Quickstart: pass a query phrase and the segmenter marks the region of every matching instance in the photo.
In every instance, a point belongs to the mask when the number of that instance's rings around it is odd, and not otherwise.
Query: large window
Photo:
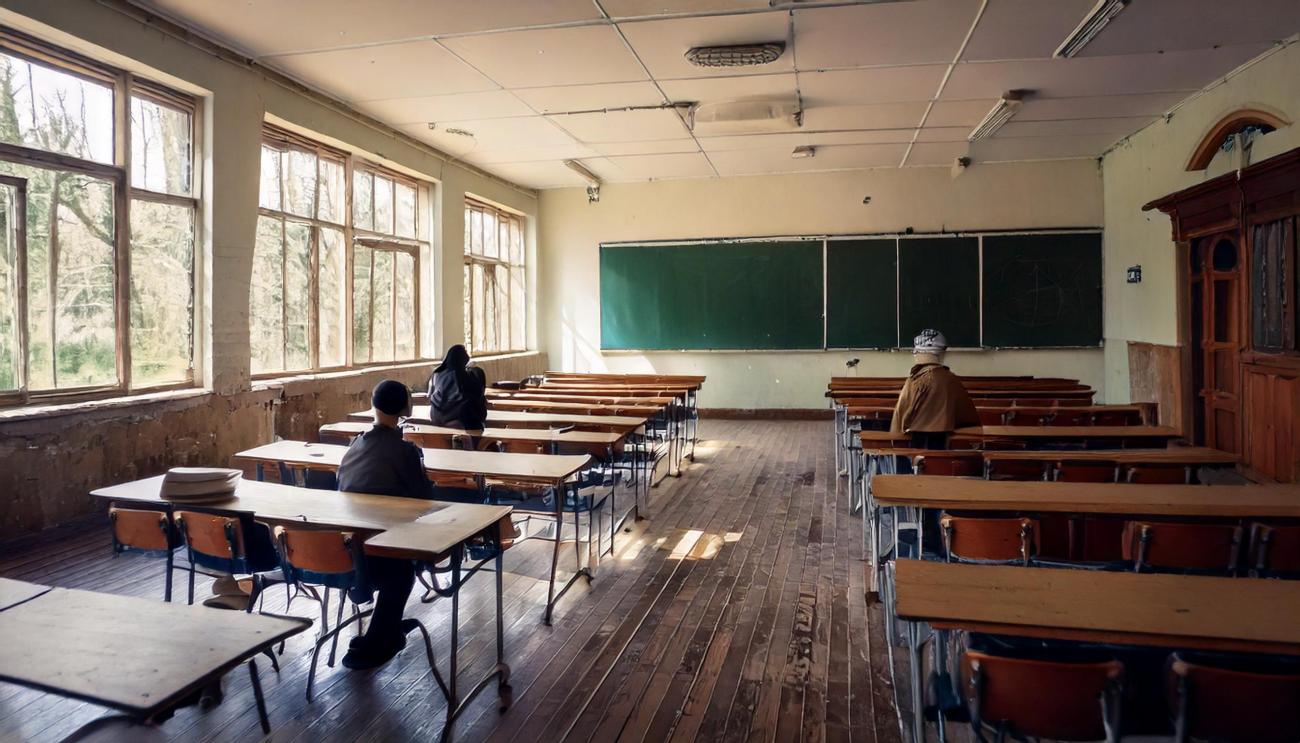
[[[464,334],[471,351],[478,354],[522,351],[527,348],[527,301],[524,238],[521,217],[474,200],[467,200],[465,208],[464,311]]]
[[[193,384],[194,284],[197,203],[193,173],[196,156],[193,99],[17,35],[0,34],[0,400],[22,403],[32,398],[66,394],[107,393]]]
[[[261,154],[260,210],[250,296],[250,328],[253,375],[348,367],[352,365],[418,359],[418,280],[421,254],[427,254],[427,244],[420,232],[419,208],[421,184],[283,130],[267,126]]]
[[[1300,244],[1297,240],[1296,217],[1286,218],[1254,226],[1252,238],[1253,243],[1251,289],[1253,345],[1256,350],[1273,353],[1294,353],[1300,350],[1300,319],[1297,315],[1296,303],[1300,293],[1300,273],[1297,269],[1297,263],[1300,259]]]

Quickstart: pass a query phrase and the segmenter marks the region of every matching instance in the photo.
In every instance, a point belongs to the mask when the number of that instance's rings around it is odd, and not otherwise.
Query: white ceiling
[[[772,7],[769,0],[345,0],[135,0],[455,156],[524,186],[544,188],[583,184],[562,162],[574,158],[608,182],[888,167],[947,166],[959,155],[983,162],[1095,157],[1197,90],[1300,30],[1300,0],[1134,0],[1077,58],[1052,59],[1052,52],[1095,4],[1095,0],[867,0]],[[803,103],[803,127],[782,132],[696,137],[670,102],[712,102],[771,97]],[[770,65],[733,70],[693,67],[683,57],[691,46],[785,41],[785,53]],[[1005,90],[1033,90],[1020,112],[992,138],[969,144],[966,137]],[[815,158],[793,159],[793,147],[816,146]]]

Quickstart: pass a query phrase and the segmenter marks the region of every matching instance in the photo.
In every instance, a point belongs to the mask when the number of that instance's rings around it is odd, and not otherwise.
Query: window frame
[[[515,224],[520,237],[519,263],[509,262],[509,246],[503,246],[498,241],[496,258],[472,252],[472,239],[465,242],[463,249],[463,269],[469,271],[468,290],[463,298],[463,304],[468,307],[463,322],[469,331],[464,343],[477,355],[501,355],[527,352],[529,344],[529,294],[527,249],[524,216],[501,208],[467,195],[465,199],[464,211],[466,220],[465,229],[467,235],[470,230],[470,214],[475,211],[493,215],[499,226],[503,221]],[[514,344],[513,313],[514,298],[508,284],[504,291],[506,306],[504,312],[504,324],[498,319],[498,342],[495,349],[477,349],[473,342],[475,331],[475,309],[473,293],[473,270],[476,265],[482,267],[485,287],[484,296],[486,301],[488,284],[497,290],[496,267],[506,267],[507,283],[512,271],[519,270],[523,277],[523,322],[522,343]],[[500,331],[503,327],[512,341],[504,346],[500,342]],[[502,307],[494,306],[495,314],[498,318],[503,317]],[[503,247],[507,252],[507,258],[500,258]],[[467,285],[464,276],[461,285]],[[480,235],[480,245],[484,241]],[[485,318],[487,310],[484,306]]]
[[[202,128],[197,125],[202,113],[201,100],[131,73],[61,48],[5,26],[0,26],[0,52],[111,89],[113,96],[113,148],[111,164],[12,143],[0,142],[0,160],[27,167],[71,172],[108,182],[113,190],[113,229],[112,242],[114,347],[116,382],[37,390],[30,388],[30,341],[26,230],[26,216],[22,219],[23,247],[16,271],[16,283],[19,325],[15,338],[20,359],[21,377],[18,389],[0,392],[0,408],[11,409],[38,403],[68,402],[191,388],[201,384],[195,371],[201,347],[200,296],[198,289],[203,241],[199,211],[202,201],[200,167],[203,149]],[[131,203],[137,200],[185,206],[191,209],[192,256],[190,282],[191,312],[190,365],[184,380],[137,386],[132,378],[130,318],[131,296]],[[131,182],[131,103],[136,96],[190,115],[190,196],[167,194],[134,187]],[[25,203],[27,178],[5,176],[6,182],[22,181]]]

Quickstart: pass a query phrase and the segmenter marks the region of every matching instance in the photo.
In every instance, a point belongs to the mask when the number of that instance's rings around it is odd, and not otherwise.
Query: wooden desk
[[[1093,461],[1114,462],[1121,465],[1140,464],[1162,464],[1192,466],[1205,465],[1235,465],[1239,456],[1225,451],[1203,447],[1187,447],[1175,446],[1161,449],[1127,449],[1063,451],[1017,451],[1011,450],[983,451],[983,458],[987,461],[1012,460],[1053,462],[1060,461]]]
[[[646,405],[609,404],[597,402],[565,402],[516,398],[491,397],[487,399],[489,410],[532,412],[551,412],[588,414],[593,412],[601,414],[653,417],[663,412],[663,406]]]
[[[603,393],[593,394],[566,392],[556,392],[534,391],[487,390],[487,398],[498,400],[531,400],[566,403],[591,403],[605,405],[618,405],[664,407],[678,403],[679,397],[635,396],[622,396]]]
[[[270,729],[253,656],[308,628],[310,620],[259,615],[78,590],[55,588],[0,613],[0,680],[120,710],[142,721],[153,721],[242,662],[248,661],[257,708],[264,732]]]
[[[0,611],[19,605],[51,590],[51,587],[27,582],[0,577]]]
[[[483,440],[529,441],[564,445],[613,447],[620,443],[627,435],[619,433],[573,430],[563,431],[546,428],[487,428],[472,434]],[[370,429],[373,424],[349,421],[322,425],[320,431],[322,438],[329,437],[350,440]],[[407,424],[403,426],[403,433],[429,434],[441,436],[460,436],[472,433],[460,429],[420,424]]]
[[[545,427],[573,425],[583,430],[606,430],[627,433],[635,432],[647,423],[646,417],[624,416],[598,416],[563,413],[532,413],[497,410],[488,410],[487,424],[504,427]],[[426,406],[415,406],[412,416],[406,420],[413,423],[431,424],[430,409]],[[348,414],[349,421],[373,423],[374,419],[373,411],[367,410]]]
[[[958,564],[903,559],[896,562],[897,613],[905,619],[928,622],[937,629],[953,629],[1068,640],[1224,651],[1300,655],[1300,592],[1292,582],[1275,580]]]
[[[1112,515],[1237,518],[1300,518],[1300,485],[1181,485],[1020,481],[989,481],[981,479],[906,475],[877,475],[872,482],[872,497],[881,506],[902,506],[935,509],[1035,512],[1091,513]]]
[[[1134,425],[1130,426],[993,426],[971,427],[958,429],[953,433],[958,436],[989,438],[1006,438],[1030,440],[1103,439],[1147,439],[1167,441],[1178,438],[1181,434],[1171,427],[1165,426]]]

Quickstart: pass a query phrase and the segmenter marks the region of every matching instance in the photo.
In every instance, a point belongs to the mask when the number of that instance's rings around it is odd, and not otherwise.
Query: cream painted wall
[[[1021,229],[1099,226],[1102,222],[1101,177],[1095,160],[974,166],[954,180],[947,168],[921,168],[603,185],[600,203],[588,204],[583,188],[542,191],[540,202],[539,235],[542,340],[552,365],[564,369],[708,374],[702,401],[705,407],[744,408],[822,408],[828,377],[845,373],[844,361],[861,357],[860,376],[901,375],[910,367],[910,354],[895,352],[777,352],[600,353],[598,244],[611,241],[779,235],[901,232],[911,226],[915,231]],[[954,352],[947,361],[960,373],[983,374],[1031,373],[1043,376],[1070,376],[1102,388],[1102,350]]]
[[[536,194],[448,161],[430,148],[413,145],[387,129],[364,121],[343,107],[280,83],[255,69],[229,62],[169,35],[116,8],[118,0],[5,0],[0,22],[99,59],[195,92],[204,97],[204,272],[201,327],[213,329],[203,360],[205,382],[220,394],[249,387],[248,299],[257,213],[260,130],[267,114],[438,181],[433,206],[435,214],[434,259],[427,268],[424,286],[434,288],[422,298],[424,310],[432,310],[440,343],[458,342],[462,335],[462,296],[463,200],[468,192],[532,217],[537,215]],[[425,348],[428,356],[441,356],[441,347]]]
[[[1300,121],[1300,43],[1277,50],[1180,104],[1167,120],[1158,121],[1120,143],[1103,158],[1103,188],[1105,203],[1105,383],[1109,402],[1126,402],[1130,394],[1127,344],[1129,340],[1177,345],[1176,258],[1169,218],[1157,211],[1142,212],[1143,204],[1227,172],[1230,158],[1221,153],[1206,171],[1190,173],[1183,169],[1200,141],[1221,118],[1242,107],[1268,110],[1291,122]],[[1300,126],[1292,125],[1255,140],[1250,161],[1257,162],[1300,146]],[[1143,265],[1143,282],[1130,285],[1125,282],[1125,268],[1137,264]]]

